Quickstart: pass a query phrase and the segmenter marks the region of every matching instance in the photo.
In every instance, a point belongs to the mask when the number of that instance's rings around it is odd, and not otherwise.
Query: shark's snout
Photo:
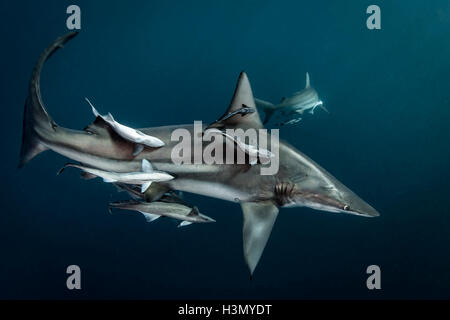
[[[349,213],[367,217],[376,217],[380,216],[379,212],[366,202],[354,194],[347,202],[346,200],[346,205],[344,205],[344,211],[348,212]]]

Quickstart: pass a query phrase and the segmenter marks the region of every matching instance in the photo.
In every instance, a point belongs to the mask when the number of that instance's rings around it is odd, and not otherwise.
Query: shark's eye
[[[351,209],[350,208],[348,205],[344,205],[344,208],[343,209],[347,211]]]

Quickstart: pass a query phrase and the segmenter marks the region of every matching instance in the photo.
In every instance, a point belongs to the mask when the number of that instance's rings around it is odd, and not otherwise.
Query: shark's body
[[[266,114],[264,125],[268,122],[273,115],[277,115],[283,119],[280,124],[286,124],[295,123],[299,121],[304,112],[309,111],[312,115],[317,107],[320,107],[326,110],[323,106],[323,102],[319,98],[317,91],[310,85],[309,73],[306,73],[306,85],[304,89],[295,93],[291,96],[286,98],[282,98],[281,102],[277,104],[273,104],[269,102],[259,99],[255,99],[256,105],[262,109]]]
[[[240,203],[244,213],[243,242],[246,261],[252,274],[258,262],[268,239],[280,207],[305,206],[326,211],[347,213],[370,217],[378,215],[377,211],[360,198],[312,160],[285,142],[279,142],[279,169],[276,175],[261,175],[259,165],[253,166],[234,164],[187,164],[177,165],[172,162],[171,150],[179,141],[171,141],[171,134],[174,129],[183,128],[193,133],[194,125],[183,125],[138,129],[144,133],[157,138],[164,142],[164,146],[154,150],[145,149],[137,155],[133,155],[133,144],[119,136],[99,117],[83,131],[75,131],[58,126],[50,117],[45,109],[41,98],[39,81],[41,68],[49,56],[76,34],[71,33],[56,40],[41,56],[33,72],[30,83],[29,94],[25,107],[23,136],[20,167],[41,152],[49,149],[90,167],[113,172],[130,172],[139,171],[142,159],[148,159],[157,170],[164,171],[176,178],[170,181],[152,184],[148,191],[150,199],[155,200],[167,190],[179,190]],[[231,104],[226,113],[240,109],[244,105],[255,109],[255,104],[248,79],[245,73],[241,73]],[[258,112],[229,118],[222,124],[227,128],[263,128]]]

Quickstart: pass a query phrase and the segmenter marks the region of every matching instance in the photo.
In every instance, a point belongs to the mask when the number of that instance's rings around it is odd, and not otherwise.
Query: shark
[[[280,125],[289,124],[293,124],[299,122],[304,112],[309,111],[312,115],[318,106],[327,112],[329,111],[323,106],[323,101],[320,100],[317,92],[310,84],[310,80],[309,73],[306,73],[306,84],[304,89],[295,93],[289,97],[283,97],[279,103],[275,104],[259,99],[255,98],[256,105],[262,109],[265,112],[266,116],[263,124],[266,124],[274,114],[278,114],[290,120],[283,121]]]
[[[191,207],[181,203],[173,202],[155,201],[151,202],[131,201],[126,201],[122,202],[114,202],[109,204],[110,209],[114,208],[126,210],[137,211],[144,215],[147,221],[151,222],[163,216],[181,220],[179,227],[186,226],[193,223],[204,223],[215,222],[215,220],[199,212],[198,207]]]
[[[106,122],[99,116],[83,130],[74,130],[58,125],[49,115],[42,99],[40,91],[40,74],[45,63],[59,48],[63,47],[78,34],[71,32],[55,40],[41,55],[32,72],[24,109],[22,143],[20,155],[19,169],[43,151],[51,150],[85,166],[111,172],[133,172],[140,171],[143,158],[149,160],[155,169],[166,172],[175,178],[171,180],[153,183],[145,192],[145,198],[156,202],[168,192],[176,191],[196,194],[234,202],[240,205],[243,214],[242,241],[245,261],[252,276],[260,260],[278,216],[281,208],[307,207],[336,214],[347,214],[365,217],[375,217],[380,215],[377,211],[318,164],[287,142],[279,140],[277,151],[279,155],[279,170],[273,175],[260,175],[260,165],[250,166],[246,164],[215,164],[197,163],[175,164],[171,158],[171,150],[179,142],[171,140],[171,133],[178,128],[193,132],[194,124],[183,124],[139,129],[143,134],[155,137],[164,142],[164,146],[154,149],[145,148],[138,154],[134,154],[134,143],[122,137]],[[241,72],[232,98],[225,114],[229,114],[246,106],[252,109],[256,107],[249,79],[245,72]],[[220,123],[226,129],[249,128],[264,129],[258,111],[239,116],[233,116]]]
[[[99,170],[101,169],[92,168],[70,163],[66,164],[58,173],[58,175],[62,173],[67,167],[72,167],[77,168],[89,174],[93,177],[101,177],[105,183],[121,183],[137,185],[141,185],[141,192],[143,193],[151,186],[152,182],[158,182],[172,180],[174,177],[169,174],[168,173],[154,170],[149,162],[145,158],[142,161],[142,172],[131,172],[121,173]]]

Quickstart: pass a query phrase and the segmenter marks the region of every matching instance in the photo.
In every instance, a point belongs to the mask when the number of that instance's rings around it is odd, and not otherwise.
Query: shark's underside
[[[157,149],[145,145],[143,150],[136,154],[136,146],[116,133],[111,126],[100,117],[81,131],[63,128],[54,122],[45,109],[40,93],[40,73],[45,61],[59,48],[77,34],[71,33],[59,38],[44,51],[33,70],[24,112],[22,145],[19,168],[38,154],[49,149],[81,163],[84,166],[112,172],[132,172],[140,170],[143,158],[150,161],[154,168],[174,176],[173,180],[153,183],[142,196],[147,202],[157,201],[169,191],[174,190],[189,192],[236,202],[242,206],[244,216],[243,235],[244,256],[252,274],[261,256],[281,207],[304,206],[326,211],[347,213],[370,217],[378,216],[377,211],[361,199],[308,157],[285,142],[280,142],[278,146],[279,170],[275,175],[260,175],[260,164],[207,164],[203,163],[185,164],[175,164],[171,157],[173,147],[179,142],[170,140],[173,130],[183,128],[194,134],[194,125],[181,125],[138,129],[143,133],[161,140],[165,144]],[[245,73],[241,73],[230,105],[219,124],[224,129],[250,128],[259,129],[263,128],[258,112],[252,112],[226,117],[244,106],[255,109],[255,104],[249,81]],[[203,147],[207,146],[209,142],[203,142]]]

